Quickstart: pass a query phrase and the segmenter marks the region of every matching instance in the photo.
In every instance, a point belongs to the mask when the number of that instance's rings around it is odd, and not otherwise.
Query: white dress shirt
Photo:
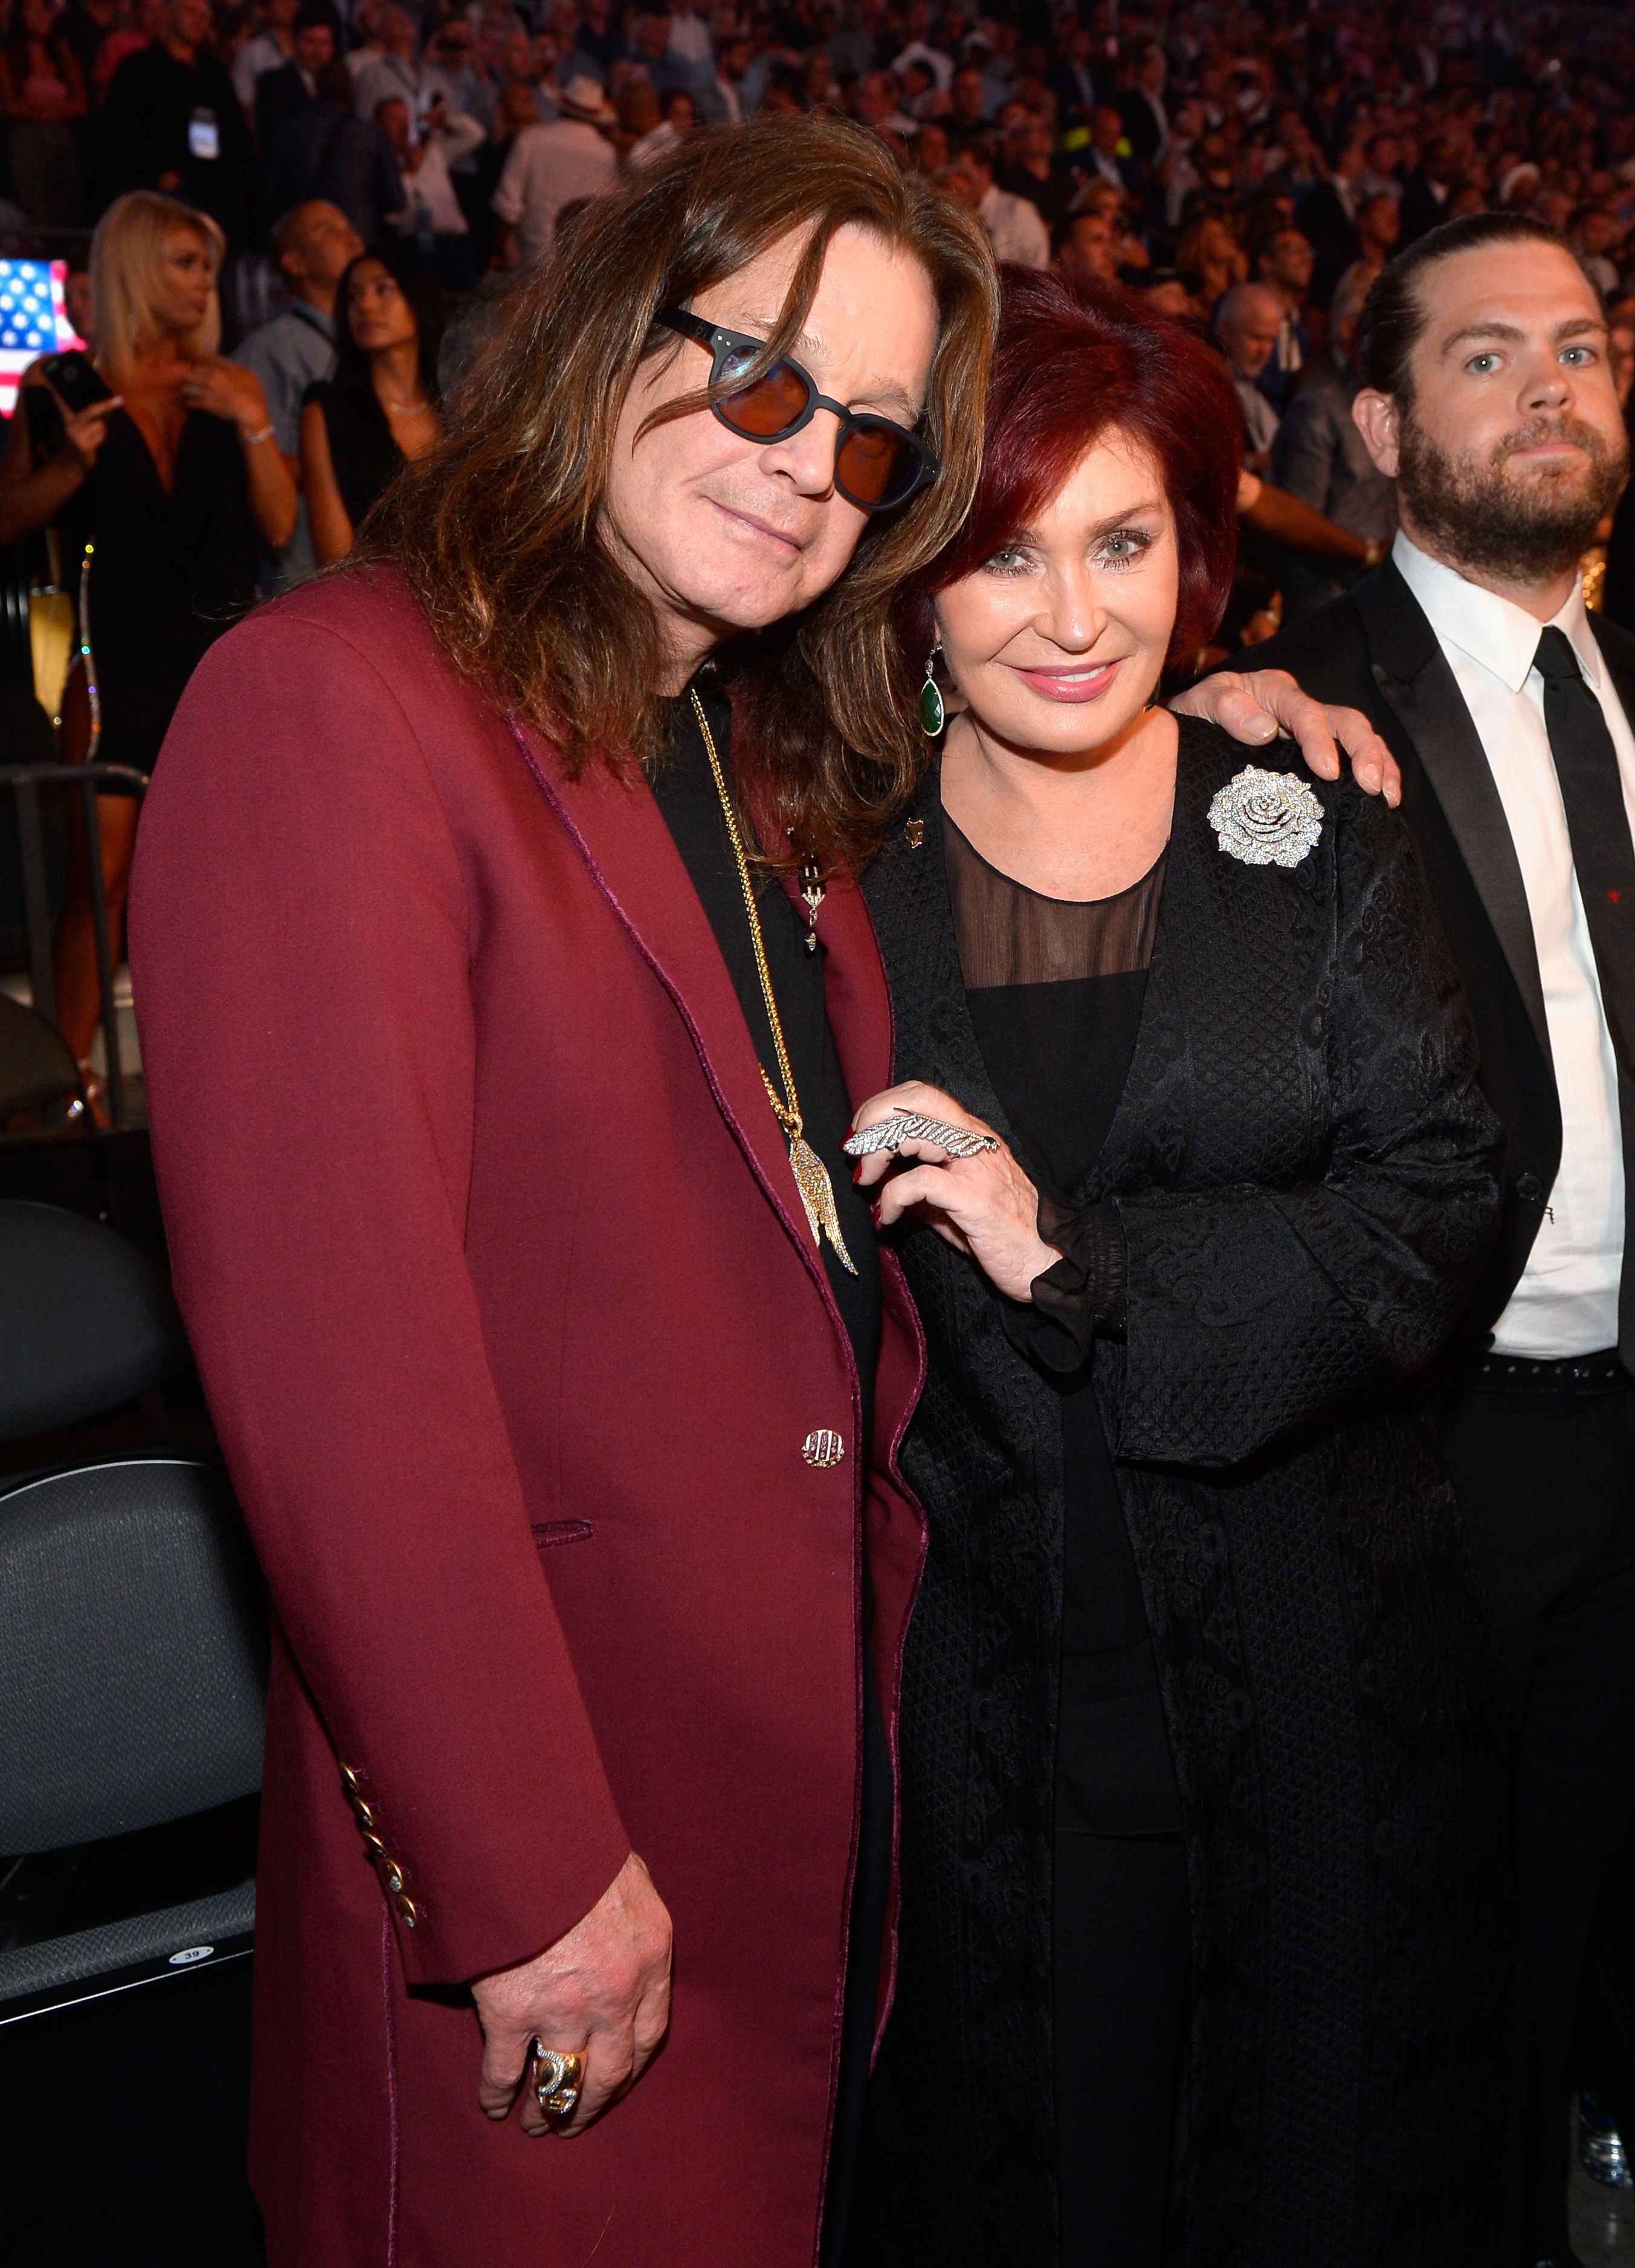
[[[714,50],[709,26],[691,7],[685,4],[672,10],[667,51],[696,68],[711,61]]]
[[[985,192],[977,209],[979,219],[990,239],[996,260],[1043,269],[1049,265],[1049,235],[1036,206],[1027,198],[991,187]]]
[[[945,95],[950,91],[954,70],[954,61],[950,55],[921,40],[906,46],[888,67],[900,79],[906,68],[920,63],[932,73],[936,92]]]
[[[1425,555],[1399,530],[1392,556],[1438,637],[1481,740],[1515,848],[1532,924],[1562,1123],[1562,1160],[1526,1268],[1495,1331],[1495,1351],[1537,1359],[1558,1359],[1616,1347],[1624,1234],[1624,1182],[1616,1063],[1544,718],[1543,680],[1531,664],[1543,627],[1558,627],[1567,637],[1605,716],[1619,763],[1626,812],[1635,830],[1635,739],[1591,629],[1580,585],[1550,625]]]
[[[461,237],[468,233],[468,225],[453,181],[450,168],[474,153],[486,137],[480,122],[461,114],[448,116],[442,129],[433,132],[421,148],[417,166],[400,168],[406,202],[391,224],[402,234],[417,234],[423,222],[435,236]]]
[[[367,122],[374,119],[379,103],[389,99],[401,99],[407,105],[412,123],[416,122],[422,91],[420,73],[416,63],[395,55],[382,53],[354,75],[354,94],[357,114]]]
[[[495,213],[516,230],[518,265],[531,265],[549,257],[554,247],[556,215],[563,204],[578,198],[594,196],[611,188],[617,174],[617,158],[612,147],[598,129],[585,122],[565,118],[552,123],[523,128],[514,138],[491,203]]]

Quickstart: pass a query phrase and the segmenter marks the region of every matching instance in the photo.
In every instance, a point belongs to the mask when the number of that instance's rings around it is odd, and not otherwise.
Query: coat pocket
[[[531,1531],[537,1548],[542,1550],[551,1546],[571,1543],[590,1539],[593,1532],[593,1522],[576,1519],[531,1524]]]

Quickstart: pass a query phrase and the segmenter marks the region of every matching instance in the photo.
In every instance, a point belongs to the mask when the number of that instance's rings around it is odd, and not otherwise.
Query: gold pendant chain
[[[777,1064],[787,1101],[780,1097],[763,1064],[760,1068],[769,1101],[789,1145],[792,1167],[815,1241],[826,1235],[843,1264],[852,1275],[858,1272],[843,1241],[829,1174],[805,1137],[798,1094],[770,978],[759,914],[740,830],[703,705],[695,688],[689,696],[717,789],[740,880],[755,958]]]

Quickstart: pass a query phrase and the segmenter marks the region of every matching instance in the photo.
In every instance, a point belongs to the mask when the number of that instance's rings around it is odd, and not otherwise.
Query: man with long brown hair
[[[895,1262],[879,1252],[841,1150],[852,1104],[889,1077],[890,1011],[867,917],[850,874],[924,758],[916,687],[889,630],[895,591],[959,526],[975,484],[995,277],[976,227],[854,128],[786,120],[692,144],[576,226],[571,256],[530,281],[445,443],[400,485],[359,569],[285,598],[229,636],[188,693],[144,816],[134,937],[154,1138],[180,1298],[276,1609],[260,1887],[254,2174],[275,2267],[779,2264],[838,2256],[861,2087],[889,1995],[896,1670],[925,1537],[894,1456],[919,1384],[918,1333]]]

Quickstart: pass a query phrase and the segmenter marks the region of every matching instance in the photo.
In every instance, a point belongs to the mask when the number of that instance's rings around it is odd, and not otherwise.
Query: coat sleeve
[[[1314,999],[1310,1012],[1328,1064],[1331,1130],[1324,1175],[1283,1190],[1242,1184],[1197,1194],[1155,1192],[1116,1199],[1124,1234],[1124,1357],[1116,1454],[1138,1460],[1228,1465],[1246,1459],[1292,1428],[1332,1419],[1346,1403],[1427,1365],[1448,1332],[1485,1256],[1498,1222],[1499,1130],[1475,1083],[1476,1049],[1462,998],[1405,825],[1349,784],[1337,795],[1337,953],[1333,1000]],[[1231,1066],[1234,1077],[1256,1076],[1249,1062]],[[1207,1112],[1209,1095],[1200,1081],[1196,1108]]]
[[[355,1770],[417,1915],[397,1936],[410,1983],[460,1980],[529,1958],[572,1926],[608,1887],[629,1850],[532,1536],[463,1248],[476,1061],[464,877],[451,830],[409,718],[413,684],[389,685],[350,641],[319,623],[313,601],[257,616],[214,645],[181,702],[143,817],[132,894],[132,956],[156,1162],[178,1293],[223,1446],[295,1658],[342,1764]]]

